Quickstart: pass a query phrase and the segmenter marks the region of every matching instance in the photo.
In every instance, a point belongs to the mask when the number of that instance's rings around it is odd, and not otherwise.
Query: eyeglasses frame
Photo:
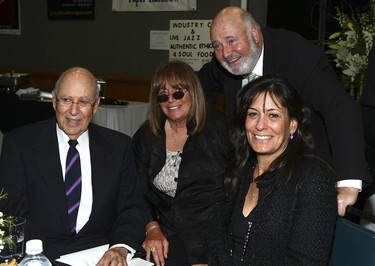
[[[57,104],[58,103],[60,102],[63,106],[70,108],[74,105],[72,104],[77,104],[79,108],[86,109],[91,108],[95,106],[96,101],[95,99],[94,103],[84,100],[73,101],[71,98],[65,97],[63,97],[57,98],[57,96],[55,100]],[[86,104],[87,103],[89,105],[85,106],[81,106],[82,103]]]

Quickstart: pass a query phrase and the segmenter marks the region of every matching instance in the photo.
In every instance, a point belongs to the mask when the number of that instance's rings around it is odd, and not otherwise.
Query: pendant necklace
[[[253,178],[253,181],[251,185],[252,187],[253,192],[252,190],[252,196],[253,198],[256,197],[257,193],[257,188],[258,176],[257,178]]]
[[[258,192],[257,186],[259,175],[259,169],[258,167],[260,166],[256,165],[254,170],[254,174],[255,174],[255,170],[258,170],[257,172],[258,172],[256,177],[253,177],[253,180],[251,184],[250,183],[251,189],[251,195],[253,198],[256,197],[256,196]]]

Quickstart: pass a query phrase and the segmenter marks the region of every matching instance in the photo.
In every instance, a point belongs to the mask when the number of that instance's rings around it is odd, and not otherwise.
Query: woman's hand
[[[167,239],[160,229],[160,227],[156,226],[158,227],[154,229],[148,232],[147,231],[146,238],[142,245],[144,249],[145,249],[147,253],[146,258],[147,261],[150,261],[151,254],[152,254],[154,261],[157,266],[164,266],[165,264],[165,260],[167,257],[169,249],[169,243]],[[148,225],[147,227],[151,228],[152,226]]]

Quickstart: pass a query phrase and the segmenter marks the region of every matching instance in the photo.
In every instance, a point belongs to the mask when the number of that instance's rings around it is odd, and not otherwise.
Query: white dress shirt
[[[77,234],[87,222],[90,216],[92,208],[93,197],[92,192],[91,167],[91,162],[89,144],[88,132],[87,130],[77,139],[78,143],[76,147],[79,153],[81,165],[82,185],[80,206],[79,207],[77,217],[76,230]],[[66,157],[70,146],[68,142],[69,138],[57,125],[57,134],[59,146],[60,160],[61,163],[64,181],[65,181]]]
[[[258,76],[263,76],[263,64],[264,50],[264,46],[262,46],[262,51],[258,61],[257,62],[254,68],[251,73],[253,73],[257,75]],[[242,87],[248,84],[248,80],[247,77],[244,77],[243,81],[242,79]]]

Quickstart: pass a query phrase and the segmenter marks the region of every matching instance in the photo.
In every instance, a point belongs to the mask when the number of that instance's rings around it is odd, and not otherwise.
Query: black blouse
[[[324,163],[316,158],[303,157],[293,173],[302,182],[298,188],[291,181],[274,191],[274,185],[278,172],[265,173],[260,176],[258,180],[259,196],[257,205],[245,220],[242,213],[244,198],[248,190],[251,180],[247,175],[252,171],[250,166],[240,181],[236,195],[225,207],[211,224],[211,230],[208,236],[210,245],[208,250],[212,253],[209,260],[209,265],[219,266],[224,265],[286,265],[290,266],[313,265],[327,265],[333,238],[337,211],[337,204],[334,172]],[[251,221],[251,227],[245,223]]]
[[[245,203],[246,194],[252,181],[251,177],[244,180],[243,189],[240,197],[238,206],[235,210],[233,216],[233,221],[230,228],[231,232],[232,249],[231,252],[233,258],[236,263],[236,265],[241,263],[239,262],[247,263],[245,260],[245,254],[248,243],[249,233],[250,233],[252,224],[251,217],[252,211],[246,218],[243,214],[243,207]]]

